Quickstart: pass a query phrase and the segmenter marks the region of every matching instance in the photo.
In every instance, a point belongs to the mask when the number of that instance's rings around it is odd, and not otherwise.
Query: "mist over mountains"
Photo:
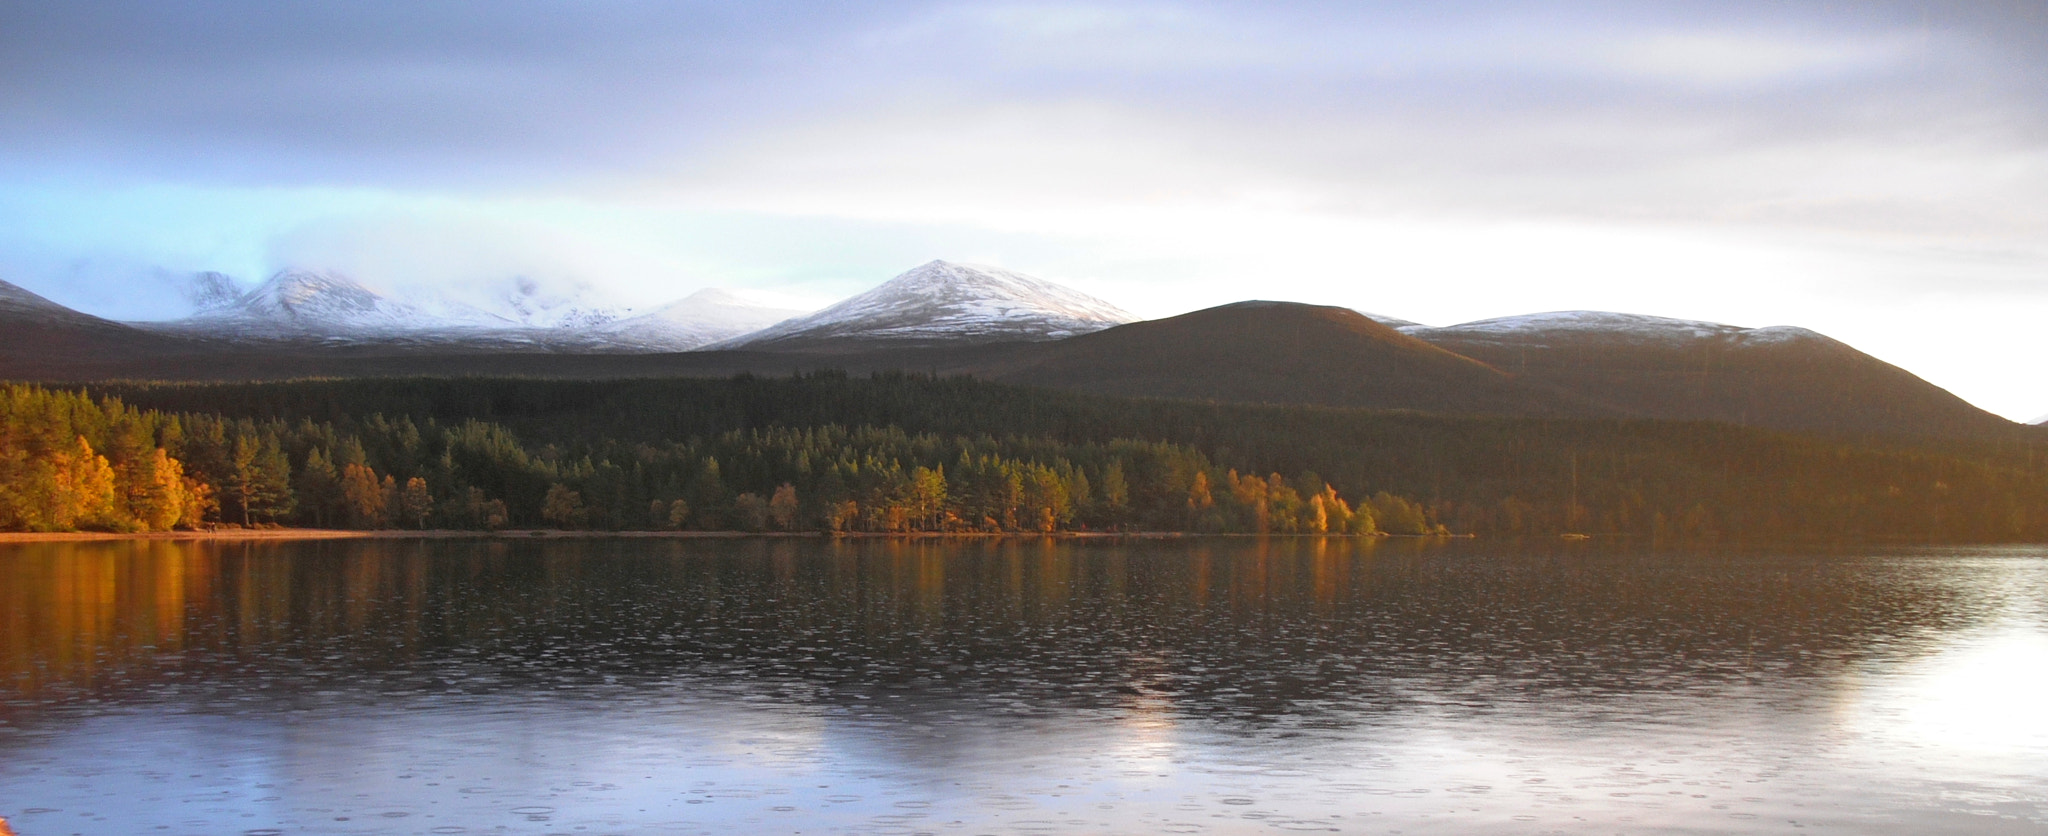
[[[1125,396],[1406,410],[1450,414],[1713,421],[1789,430],[1905,436],[1992,437],[2037,431],[1978,409],[1941,388],[1819,333],[1796,327],[1753,328],[1612,312],[1551,312],[1437,327],[1341,308],[1282,302],[1240,302],[1149,322],[1067,287],[999,268],[933,261],[823,310],[809,313],[754,304],[728,291],[707,289],[647,311],[610,307],[516,283],[494,301],[393,299],[339,273],[289,269],[246,291],[216,272],[192,279],[193,316],[166,322],[116,323],[71,310],[9,284],[0,289],[0,317],[15,336],[0,344],[0,376],[49,381],[137,378],[236,380],[310,376],[497,375],[585,378],[775,374],[821,369],[968,374],[1004,382]]]
[[[244,292],[219,272],[194,275],[188,294],[197,312],[181,319],[130,324],[151,332],[233,342],[308,342],[363,344],[397,343],[506,348],[525,346],[549,350],[641,352],[683,351],[748,333],[802,313],[753,303],[727,291],[707,289],[644,312],[623,306],[599,304],[574,293],[549,292],[530,279],[516,279],[478,302],[450,296],[411,301],[388,297],[343,274],[294,268],[280,273]]]

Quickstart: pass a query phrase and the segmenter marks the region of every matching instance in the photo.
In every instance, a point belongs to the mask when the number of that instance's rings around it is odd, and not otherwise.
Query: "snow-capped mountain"
[[[228,304],[214,304],[188,319],[170,325],[183,330],[204,330],[219,336],[352,335],[375,335],[437,330],[452,326],[485,327],[507,323],[476,311],[473,317],[434,316],[414,306],[391,300],[338,273],[294,269],[283,271]]]
[[[1136,317],[1104,301],[1055,284],[1001,268],[933,261],[904,273],[875,288],[813,313],[713,346],[717,348],[786,347],[830,342],[957,343],[1056,340],[1135,321]]]
[[[240,293],[231,279],[216,272],[192,276],[185,294],[199,312],[179,321],[137,324],[151,330],[235,340],[307,340],[367,344],[388,341],[466,346],[470,348],[605,353],[682,352],[758,330],[804,312],[754,304],[722,290],[705,290],[636,317],[629,308],[594,304],[585,286],[549,289],[524,278],[397,300],[336,272],[293,269],[280,272],[258,287]]]
[[[705,289],[644,314],[611,322],[602,326],[600,332],[619,346],[661,351],[686,351],[760,330],[806,313],[798,310],[782,309],[753,303],[721,289]]]
[[[243,295],[243,290],[228,276],[219,272],[207,271],[190,275],[181,288],[183,295],[196,313],[206,313],[222,311],[233,308]]]
[[[1453,342],[1510,343],[1534,347],[1561,342],[1582,343],[1590,340],[1645,345],[1677,346],[1711,340],[1734,346],[1775,344],[1798,340],[1833,341],[1808,329],[1785,326],[1746,328],[1718,323],[1634,314],[1584,310],[1540,313],[1491,319],[1440,327],[1411,324],[1395,326],[1400,332],[1431,342]],[[1392,325],[1389,318],[1375,318]]]
[[[576,293],[549,293],[531,280],[515,277],[503,287],[459,296],[437,294],[402,300],[384,295],[345,275],[330,271],[291,269],[280,272],[254,289],[241,293],[231,279],[219,273],[197,273],[188,284],[187,295],[197,311],[191,318],[165,325],[176,330],[203,330],[223,336],[319,336],[332,338],[439,335],[468,336],[477,331],[516,331],[561,329],[568,332],[587,332],[618,319],[630,309],[595,305]],[[463,296],[482,297],[475,304]]]

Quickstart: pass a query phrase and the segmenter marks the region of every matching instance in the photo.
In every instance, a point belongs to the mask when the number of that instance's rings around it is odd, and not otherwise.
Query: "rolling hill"
[[[1730,325],[1605,312],[1573,311],[1489,320],[1441,328],[1404,326],[1403,333],[1510,373],[1523,383],[1566,393],[1615,412],[1642,417],[1716,421],[1786,430],[1948,436],[2010,433],[2018,425],[1980,409],[1913,374],[1818,333],[1797,327],[1742,328]]]
[[[1573,398],[1522,384],[1494,367],[1414,338],[1349,309],[1293,303],[1254,301],[1221,306],[1165,319],[1129,324],[1020,351],[987,372],[1000,381],[1095,393],[1265,403],[1302,404],[1476,414],[1593,415],[1612,413]]]

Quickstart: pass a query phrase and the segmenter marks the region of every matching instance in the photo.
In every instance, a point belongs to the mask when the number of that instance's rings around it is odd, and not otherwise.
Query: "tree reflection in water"
[[[439,760],[487,772],[504,760],[550,766],[565,783],[579,771],[644,775],[670,793],[679,779],[778,770],[848,771],[874,781],[984,780],[960,804],[1045,806],[1062,793],[1047,771],[1075,776],[1065,796],[1118,795],[1101,827],[1155,826],[1172,816],[1130,800],[1136,775],[1224,798],[1231,782],[1352,788],[1258,810],[1331,823],[1348,798],[1372,798],[1381,814],[1418,814],[1473,786],[1499,788],[1494,801],[1471,795],[1476,822],[1512,827],[1511,808],[1550,818],[1719,815],[1734,773],[1790,781],[1757,759],[1824,761],[1899,715],[1932,729],[1946,670],[1964,636],[2005,635],[2007,649],[2040,641],[2042,555],[2029,551],[1911,554],[1668,551],[1589,544],[1226,538],[1153,541],[665,539],[42,543],[0,551],[0,753],[36,768],[0,766],[0,788],[55,793],[35,776],[67,767],[67,743],[116,726],[143,750],[153,727],[178,740],[283,734],[295,744],[249,743],[248,755],[272,771],[332,774],[414,770],[429,739]],[[1680,795],[1647,813],[1622,798],[1685,777],[1726,789]],[[2038,787],[2017,778],[1994,813],[2038,816]],[[461,799],[386,781],[367,794],[425,799],[460,815]],[[563,764],[595,750],[635,752],[626,771]],[[1929,741],[1901,734],[1864,754],[1876,764]],[[1940,812],[1904,789],[1854,800]],[[2021,768],[2048,755],[2048,740],[2005,749]],[[1683,751],[1663,779],[1628,771]],[[305,812],[262,813],[305,822]]]

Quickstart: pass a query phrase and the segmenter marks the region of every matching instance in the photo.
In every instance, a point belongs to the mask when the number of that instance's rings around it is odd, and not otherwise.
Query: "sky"
[[[393,294],[479,293],[517,278],[619,304],[655,305],[706,287],[736,288],[785,305],[822,306],[934,258],[994,264],[1070,285],[1151,318],[1254,297],[1331,304],[1438,325],[1537,311],[1592,309],[1820,330],[2015,420],[2048,414],[2041,322],[2048,322],[2048,3],[2022,2],[1070,2],[491,2],[292,4],[264,1],[0,3],[0,277],[85,311],[125,320],[181,316],[184,276],[217,269],[249,286],[286,267],[338,270]]]

